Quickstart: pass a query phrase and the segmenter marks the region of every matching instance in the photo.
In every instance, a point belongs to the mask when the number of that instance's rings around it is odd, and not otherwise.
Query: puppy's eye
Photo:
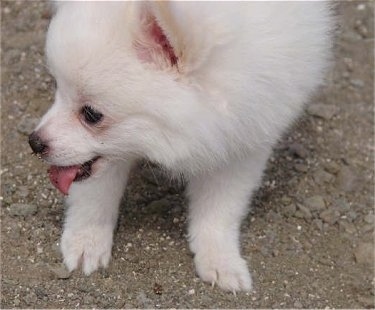
[[[84,106],[81,110],[81,113],[84,118],[85,122],[90,125],[92,125],[96,124],[102,120],[103,116],[104,115],[90,106],[86,105],[88,106]]]

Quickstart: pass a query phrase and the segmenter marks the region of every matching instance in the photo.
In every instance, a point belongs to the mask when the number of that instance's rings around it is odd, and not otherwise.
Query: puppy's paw
[[[248,270],[245,260],[238,256],[233,256],[220,253],[213,255],[209,253],[205,253],[201,252],[196,254],[194,259],[197,272],[199,276],[203,281],[211,283],[213,285],[217,284],[221,288],[225,290],[234,292],[239,291],[250,291],[252,288],[252,283],[251,276]]]
[[[111,257],[111,253],[113,234],[111,228],[87,227],[89,228],[73,229],[66,229],[63,234],[61,241],[61,249],[65,264],[70,271],[78,268],[81,263],[83,271],[87,276],[88,275],[100,267],[107,267]]]

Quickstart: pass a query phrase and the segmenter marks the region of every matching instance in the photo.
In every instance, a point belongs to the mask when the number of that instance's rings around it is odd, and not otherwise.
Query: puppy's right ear
[[[139,3],[136,15],[137,21],[137,28],[134,35],[133,45],[139,60],[144,63],[148,63],[153,65],[159,69],[165,69],[176,68],[178,67],[181,55],[179,48],[177,30],[170,15],[165,9],[165,5],[155,5],[150,2],[143,2]]]
[[[134,32],[133,45],[139,60],[144,63],[147,63],[158,69],[165,70],[176,70],[180,73],[186,73],[193,70],[197,67],[207,58],[210,48],[209,44],[206,40],[207,36],[198,26],[191,25],[191,21],[184,16],[184,6],[179,5],[178,2],[162,1],[152,1],[150,2],[138,2],[136,11],[137,25]]]

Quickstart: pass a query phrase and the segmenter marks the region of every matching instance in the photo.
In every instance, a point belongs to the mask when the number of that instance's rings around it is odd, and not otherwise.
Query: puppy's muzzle
[[[38,155],[42,155],[46,154],[48,150],[48,146],[40,137],[37,133],[38,132],[34,132],[29,135],[29,144],[34,153]]]

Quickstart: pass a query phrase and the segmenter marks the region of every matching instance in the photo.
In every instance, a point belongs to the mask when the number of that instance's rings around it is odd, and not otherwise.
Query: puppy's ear
[[[201,31],[194,33],[193,28],[184,14],[183,7],[179,6],[178,2],[162,1],[152,1],[148,2],[139,2],[137,12],[137,27],[134,33],[134,38],[133,45],[139,60],[142,62],[154,65],[156,68],[165,70],[174,69],[181,73],[186,73],[194,69],[198,64],[202,62],[202,56],[206,54],[203,47],[204,39]]]
[[[138,26],[134,35],[134,47],[138,57],[141,62],[153,64],[160,69],[166,69],[174,67],[178,67],[181,55],[181,52],[179,48],[177,29],[166,5],[164,2],[159,3],[145,2],[141,2],[139,5],[137,14]]]

